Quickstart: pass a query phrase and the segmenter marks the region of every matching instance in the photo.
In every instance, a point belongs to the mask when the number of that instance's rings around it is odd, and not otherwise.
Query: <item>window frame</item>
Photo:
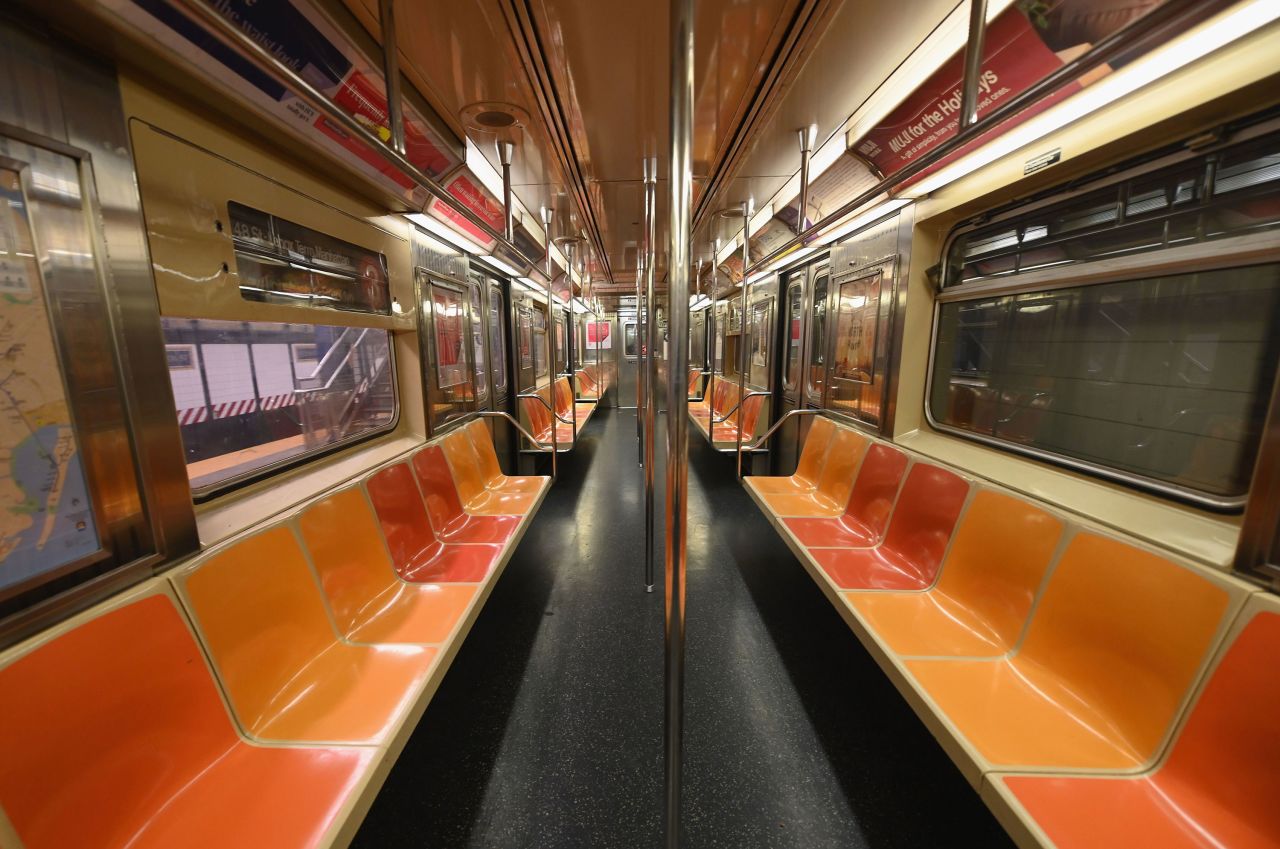
[[[248,324],[292,324],[381,331],[387,333],[388,357],[387,371],[390,376],[393,400],[392,415],[387,423],[348,438],[247,471],[201,487],[194,486],[188,477],[188,487],[194,505],[203,504],[270,477],[300,467],[354,446],[385,436],[395,431],[399,425],[402,412],[402,403],[396,347],[396,332],[389,328],[381,327],[358,328],[351,325],[331,325],[323,322],[295,321],[285,322],[269,320],[260,322],[252,321]],[[196,319],[204,321],[228,321],[223,319]],[[160,316],[180,320],[191,320],[170,316]],[[292,344],[290,354],[292,361]]]
[[[950,231],[939,252],[942,272],[935,281],[933,313],[923,405],[924,419],[932,429],[1008,453],[1057,466],[1200,508],[1221,513],[1239,513],[1249,500],[1249,490],[1240,495],[1224,496],[968,430],[937,421],[931,405],[943,305],[1024,294],[1044,293],[1163,276],[1242,268],[1280,262],[1280,237],[1276,228],[1188,243],[1151,251],[1139,251],[1010,274],[997,274],[945,285],[945,266],[956,241],[970,232],[1077,199],[1084,200],[1106,188],[1203,160],[1209,155],[1232,150],[1268,134],[1276,128],[1276,122],[1268,121],[1209,151],[1183,149],[1124,167],[1069,189],[1060,186],[1027,203],[1011,205],[988,217],[963,223]]]

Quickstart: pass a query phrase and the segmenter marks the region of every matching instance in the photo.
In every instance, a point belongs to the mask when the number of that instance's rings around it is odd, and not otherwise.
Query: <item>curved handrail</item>
[[[505,419],[523,435],[535,445],[539,446],[538,453],[550,453],[549,449],[541,448],[544,444],[536,438],[520,424],[518,420],[504,411],[476,411],[474,414],[480,417],[500,417]]]
[[[747,451],[752,451],[756,450],[792,416],[805,415],[818,415],[822,413],[822,410],[804,408],[806,409],[796,409],[789,411],[780,418],[762,435],[754,442],[749,445],[742,446],[742,450]]]
[[[521,393],[516,396],[519,399],[535,399],[542,403],[558,422],[568,424],[576,424],[575,420],[568,420],[562,417],[552,406],[547,400],[541,397],[537,392],[532,393]]]
[[[746,400],[752,397],[765,396],[770,396],[773,394],[768,391],[751,391],[742,396],[734,406],[722,417],[717,419],[713,413],[711,418],[712,424],[719,424],[725,421],[737,411]]]

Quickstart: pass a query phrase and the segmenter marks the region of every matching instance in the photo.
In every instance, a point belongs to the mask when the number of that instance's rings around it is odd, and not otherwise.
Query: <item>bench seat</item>
[[[501,546],[517,528],[519,517],[493,516],[492,520],[500,524],[489,528],[492,534],[476,533],[477,539],[466,545],[459,542],[445,542],[435,530],[408,465],[397,462],[369,476],[365,483],[396,573],[402,580],[435,583],[471,583],[485,579],[497,564],[503,550]],[[482,532],[486,527],[478,516],[471,528]]]
[[[341,637],[356,642],[441,644],[453,633],[477,594],[477,583],[424,583],[399,580],[383,541],[383,531],[362,489],[356,485],[326,496],[305,509],[296,521]],[[477,582],[484,579],[501,550],[494,546],[477,574],[466,576]],[[390,467],[411,474],[403,463]],[[418,509],[424,526],[427,521],[425,511]],[[444,582],[455,576],[446,574],[439,579]],[[405,498],[416,497],[416,493],[405,493]]]
[[[782,519],[787,529],[804,547],[845,547],[860,548],[878,545],[884,536],[908,465],[908,459],[903,452],[882,444],[875,444],[869,447],[862,461],[842,515],[832,518],[811,518],[799,517]]]
[[[287,526],[275,525],[251,535],[181,570],[174,580],[189,609],[240,724],[253,739],[289,742],[379,743],[383,741],[408,708],[408,699],[426,679],[437,654],[435,647],[358,645],[342,640],[331,623],[324,598],[294,534]]]
[[[936,584],[927,592],[846,592],[843,598],[866,627],[873,632],[895,653],[902,656],[996,656],[1011,651],[1018,640],[1063,534],[1063,521],[1024,500],[985,488],[976,493],[957,530]]]
[[[1059,849],[1127,849],[1144,845],[1168,849],[1270,849],[1280,844],[1280,736],[1275,719],[1280,713],[1280,676],[1275,675],[1275,660],[1280,651],[1280,601],[1272,594],[1258,594],[1250,600],[1221,659],[1211,672],[1163,762],[1156,769],[1135,777],[1048,775],[993,775],[982,793],[998,812],[1012,813],[1017,819],[1004,816],[1013,829]]]
[[[808,494],[816,491],[823,464],[836,427],[829,418],[816,417],[809,428],[794,474],[787,476],[751,476],[745,479],[759,494]]]
[[[857,470],[869,441],[860,434],[848,428],[838,427],[831,438],[815,490],[807,493],[781,492],[757,492],[750,476],[744,479],[748,488],[755,492],[773,514],[780,516],[836,517],[843,513],[850,497]]]
[[[199,645],[162,578],[71,621],[63,632],[20,653],[0,670],[0,752],[0,804],[25,849],[172,849],[218,849],[230,846],[257,846],[294,849],[321,845],[330,839],[376,751],[371,747],[257,746],[241,738],[228,714]]]
[[[507,543],[512,537],[521,523],[521,515],[478,516],[466,513],[443,451],[438,445],[427,445],[415,452],[410,463],[422,494],[429,520],[437,539],[443,543]]]

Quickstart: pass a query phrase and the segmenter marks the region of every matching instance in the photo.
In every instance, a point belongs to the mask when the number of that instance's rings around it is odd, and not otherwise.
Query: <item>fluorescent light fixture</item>
[[[811,154],[810,159],[809,182],[811,186],[818,177],[838,161],[845,152],[844,134],[837,134]],[[799,180],[797,175],[794,194],[799,195]]]
[[[545,288],[538,285],[538,283],[530,278],[526,277],[517,277],[514,281],[521,284],[524,288],[533,293],[545,295]]]
[[[477,145],[469,138],[466,141],[465,165],[467,169],[484,187],[495,198],[500,200],[503,196],[503,185],[500,173],[496,170]]]
[[[508,264],[491,255],[481,255],[479,258],[511,277],[518,277],[519,272]]]
[[[750,225],[752,233],[756,233],[768,223],[774,217],[774,211],[772,203],[764,204],[752,217]]]
[[[580,297],[574,297],[571,302],[572,311],[577,314],[589,313],[593,311]]]
[[[1273,0],[1253,0],[1227,11],[1169,42],[1145,56],[1106,76],[1043,113],[1001,135],[990,143],[911,186],[906,192],[917,197],[934,191],[1107,106],[1212,53],[1280,18],[1280,4]]]
[[[817,251],[817,247],[807,246],[783,255],[768,265],[765,269],[766,272],[776,271],[782,267],[802,259]]]
[[[814,243],[815,247],[825,246],[843,237],[851,234],[874,221],[911,203],[911,198],[895,198],[876,205],[866,212],[851,219],[821,234]]]
[[[739,236],[736,236],[723,247],[716,257],[716,261],[717,265],[721,264],[735,253],[741,250],[741,244],[739,240]]]
[[[422,213],[407,213],[406,217],[424,230],[436,236],[447,243],[449,247],[468,253],[479,255],[485,252],[484,248],[450,228],[442,222],[432,216]]]

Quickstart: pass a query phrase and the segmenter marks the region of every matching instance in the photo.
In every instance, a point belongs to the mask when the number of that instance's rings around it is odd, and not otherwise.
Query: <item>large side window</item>
[[[394,423],[396,401],[390,335],[387,330],[304,323],[230,321],[163,317],[162,322],[169,368],[192,489],[197,495],[303,456],[386,429]]]
[[[1250,482],[1280,350],[1280,258],[1273,235],[1280,222],[1280,139],[1186,161],[991,224],[957,233],[945,257],[929,397],[930,417],[942,428],[1211,507],[1225,508],[1243,504]],[[1270,240],[1272,259],[1261,243]]]
[[[230,278],[243,300],[290,308],[291,321],[253,321],[165,316],[162,320],[169,370],[193,493],[201,495],[300,457],[388,429],[396,419],[396,392],[389,329],[338,324],[338,311],[386,316],[391,307],[386,258],[381,254],[231,200],[227,204],[236,274]]]

